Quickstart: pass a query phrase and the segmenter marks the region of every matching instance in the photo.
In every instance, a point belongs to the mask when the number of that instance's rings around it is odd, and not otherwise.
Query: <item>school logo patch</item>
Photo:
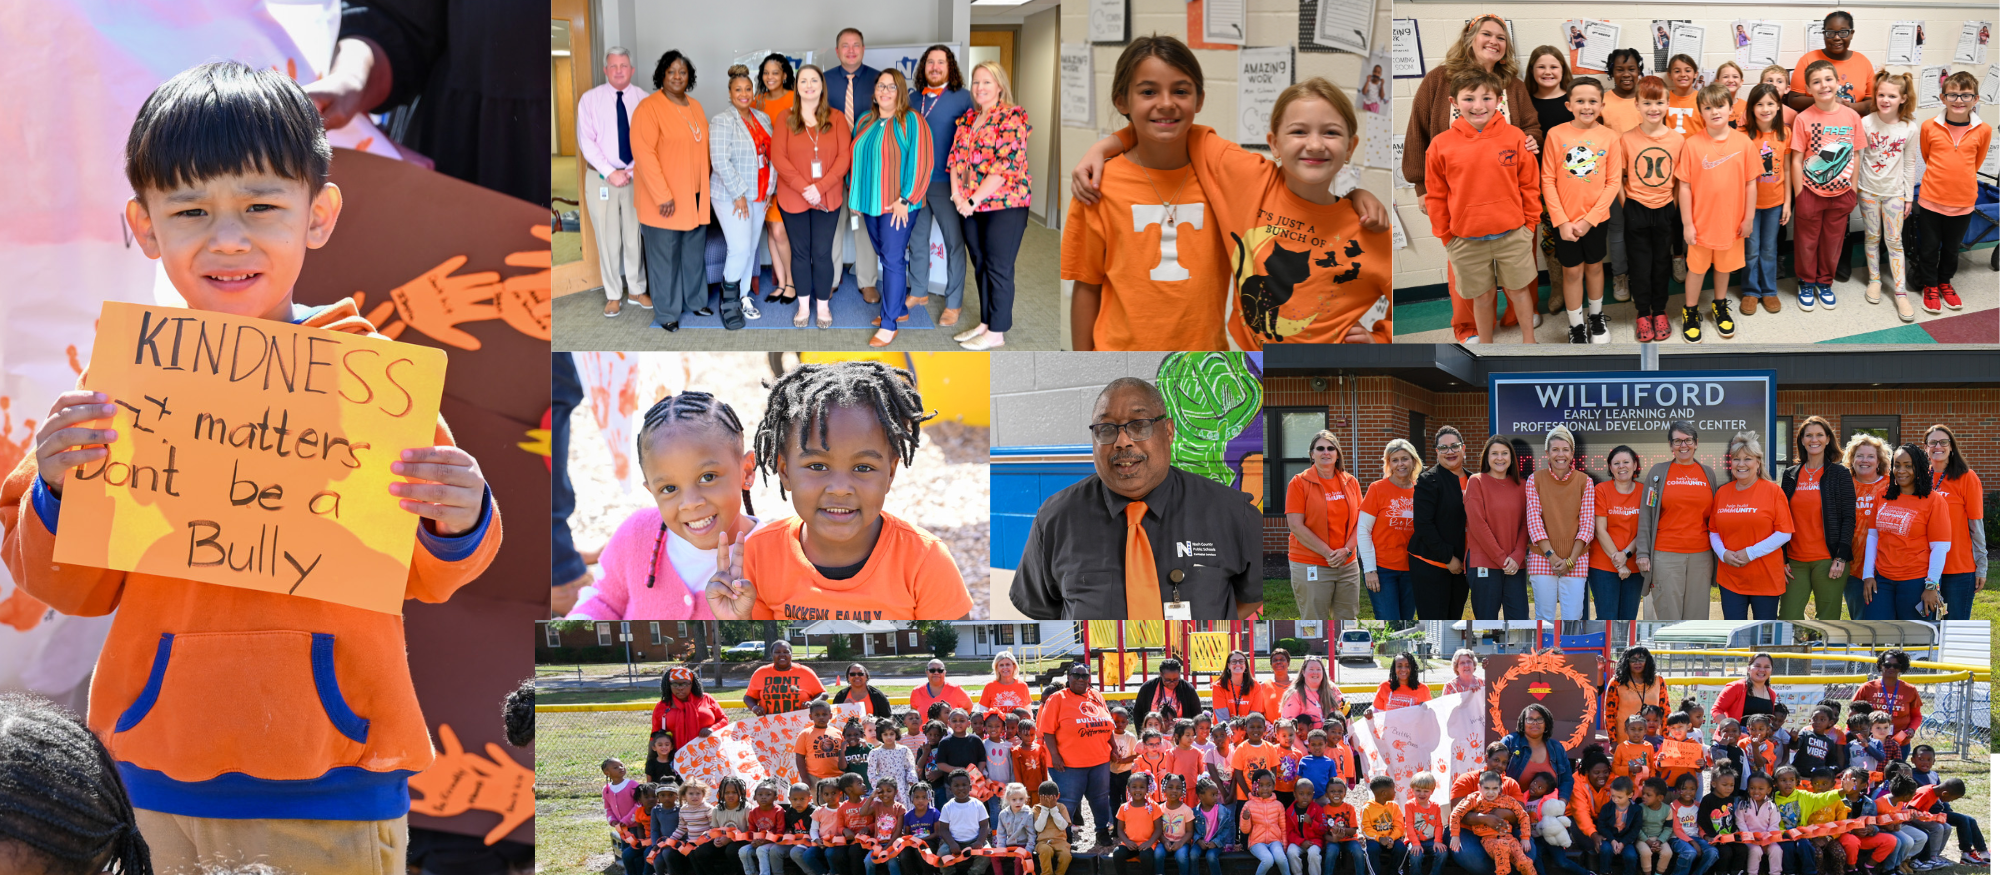
[[[1499,161],[1501,166],[1510,168],[1516,166],[1517,156],[1516,150],[1508,149],[1499,150]]]

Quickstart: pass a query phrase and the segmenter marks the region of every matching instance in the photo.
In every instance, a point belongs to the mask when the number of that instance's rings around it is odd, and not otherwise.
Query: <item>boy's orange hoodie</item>
[[[60,564],[51,559],[62,502],[44,487],[31,454],[0,483],[0,556],[25,591],[65,614],[94,617],[117,611],[93,675],[87,722],[116,760],[134,807],[165,813],[223,819],[390,820],[409,813],[408,777],[432,765],[433,749],[412,683],[401,616],[300,597],[152,575]],[[440,603],[487,568],[502,542],[498,511],[490,492],[477,528],[460,537],[437,536],[420,520],[405,597]],[[294,306],[304,326],[378,337],[350,298],[316,311]],[[455,443],[441,417],[434,437],[438,446]]]
[[[1509,232],[1538,222],[1542,211],[1540,167],[1522,131],[1496,115],[1483,130],[1476,130],[1463,118],[1454,121],[1448,130],[1432,139],[1425,156],[1426,209],[1435,235],[1444,243],[1459,237],[1482,237]]]
[[[1994,129],[1975,113],[1971,117],[1969,125],[1956,129],[1961,132],[1957,142],[1953,142],[1952,127],[1946,124],[1944,113],[1920,124],[1919,147],[1925,163],[1925,170],[1920,187],[1920,199],[1958,211],[1953,215],[1966,213],[1975,205],[1977,194],[1977,170],[1984,160]]]

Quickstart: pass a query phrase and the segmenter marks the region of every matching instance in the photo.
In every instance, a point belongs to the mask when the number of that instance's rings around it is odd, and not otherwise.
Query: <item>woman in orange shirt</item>
[[[1716,491],[1710,508],[1709,543],[1718,560],[1717,575],[1725,620],[1776,620],[1779,599],[1786,589],[1780,548],[1790,540],[1795,529],[1789,505],[1780,486],[1767,477],[1764,452],[1754,432],[1739,432],[1730,440],[1726,454],[1731,480]]]
[[[1824,417],[1810,416],[1795,426],[1795,447],[1799,463],[1786,469],[1781,479],[1799,535],[1785,546],[1787,588],[1779,610],[1782,619],[1803,620],[1807,597],[1814,599],[1818,619],[1838,620],[1844,580],[1853,558],[1854,481],[1846,467],[1831,457],[1833,430]]]
[[[1398,438],[1389,442],[1384,451],[1381,478],[1371,484],[1361,505],[1356,541],[1375,619],[1389,621],[1396,629],[1415,621],[1414,587],[1409,574],[1408,544],[1413,531],[1412,503],[1415,480],[1422,466],[1414,447],[1406,440]]]
[[[784,127],[792,105],[796,102],[795,79],[789,59],[781,53],[773,52],[760,63],[757,81],[757,94],[753,99],[753,107],[763,112],[775,127]],[[763,301],[774,303],[790,303],[798,298],[793,284],[790,260],[790,245],[776,198],[772,198],[765,217],[765,227],[771,264],[775,282]]]
[[[1925,443],[1934,489],[1942,493],[1950,513],[1951,547],[1939,582],[1942,597],[1949,615],[1930,619],[1969,619],[1974,593],[1983,588],[1988,564],[1982,505],[1983,488],[1979,476],[1972,471],[1961,453],[1952,430],[1947,425],[1937,424],[1925,431]]]
[[[1879,505],[1889,484],[1888,469],[1892,452],[1884,440],[1870,433],[1860,432],[1850,438],[1843,451],[1843,458],[1854,483],[1854,538],[1850,548],[1852,556],[1863,556],[1868,532],[1872,529],[1874,509]],[[1864,609],[1862,575],[1850,574],[1846,579],[1844,595],[1849,618],[1860,618]]]
[[[1362,495],[1357,479],[1344,470],[1344,452],[1332,430],[1320,430],[1310,442],[1312,466],[1293,477],[1286,491],[1285,512],[1290,534],[1288,553],[1293,588],[1302,617],[1327,617],[1338,620],[1358,620],[1361,573],[1355,556]]]
[[[1262,713],[1265,709],[1265,689],[1255,678],[1249,667],[1249,656],[1243,651],[1232,651],[1227,657],[1224,670],[1213,683],[1211,689],[1211,705],[1217,712],[1226,712],[1227,716],[1218,719],[1239,718],[1253,712]]]
[[[1002,651],[993,658],[992,667],[995,679],[983,686],[978,704],[981,708],[1009,713],[1018,708],[1027,708],[1032,715],[1034,708],[1034,701],[1028,686],[1017,677],[1018,663],[1010,651]]]
[[[710,175],[708,119],[700,102],[687,93],[697,81],[691,60],[677,49],[663,54],[652,78],[658,90],[640,101],[630,120],[630,135],[637,181],[634,194],[654,308],[654,322],[669,332],[677,331],[684,311],[708,317],[705,251],[710,212]]]
[[[1863,620],[1937,620],[1940,606],[1939,581],[1947,565],[1954,533],[1945,494],[1933,485],[1926,452],[1912,443],[1898,448],[1891,463],[1891,483],[1875,512],[1873,527],[1869,530],[1862,570],[1864,610]]]
[[[1588,577],[1589,590],[1599,618],[1628,621],[1637,619],[1645,578],[1632,564],[1637,551],[1638,519],[1645,490],[1638,483],[1637,474],[1640,461],[1635,450],[1620,444],[1606,456],[1611,479],[1595,485],[1594,517],[1595,533],[1590,553]]]
[[[1699,435],[1693,423],[1681,419],[1668,425],[1672,459],[1653,465],[1642,479],[1647,493],[1642,503],[1636,561],[1639,570],[1652,576],[1647,594],[1647,619],[1671,622],[1708,619],[1711,585],[1714,578],[1715,560],[1707,545],[1711,505],[1719,482],[1714,472],[1704,463],[1695,460]]]

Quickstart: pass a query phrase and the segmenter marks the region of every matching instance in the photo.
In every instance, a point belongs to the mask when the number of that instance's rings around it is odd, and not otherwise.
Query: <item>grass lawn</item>
[[[2000,621],[2000,588],[1988,586],[1975,594],[1972,615],[1973,619],[1993,622]],[[2000,698],[1993,698],[1993,722],[1989,726],[2000,726]],[[1993,747],[1994,752],[2000,752],[2000,736],[1994,736]],[[1995,670],[2000,670],[2000,655],[1994,655],[1992,664]]]

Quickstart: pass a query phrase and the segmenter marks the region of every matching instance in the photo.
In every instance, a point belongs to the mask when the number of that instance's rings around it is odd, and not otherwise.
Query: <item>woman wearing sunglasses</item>
[[[889,702],[884,693],[870,684],[867,669],[857,662],[848,667],[845,674],[846,686],[839,688],[830,701],[837,706],[852,701],[867,701],[869,715],[879,718],[893,718],[893,712]]]
[[[927,714],[933,701],[943,701],[953,708],[962,709],[970,713],[972,709],[971,701],[963,688],[946,682],[946,668],[941,660],[933,659],[926,666],[927,683],[913,689],[910,694],[910,707],[919,714]]]
[[[1290,532],[1288,555],[1293,587],[1301,617],[1326,617],[1338,620],[1358,620],[1361,572],[1356,555],[1360,506],[1363,496],[1357,479],[1345,471],[1342,451],[1334,432],[1321,429],[1310,442],[1311,466],[1293,477],[1286,490],[1285,513]]]

